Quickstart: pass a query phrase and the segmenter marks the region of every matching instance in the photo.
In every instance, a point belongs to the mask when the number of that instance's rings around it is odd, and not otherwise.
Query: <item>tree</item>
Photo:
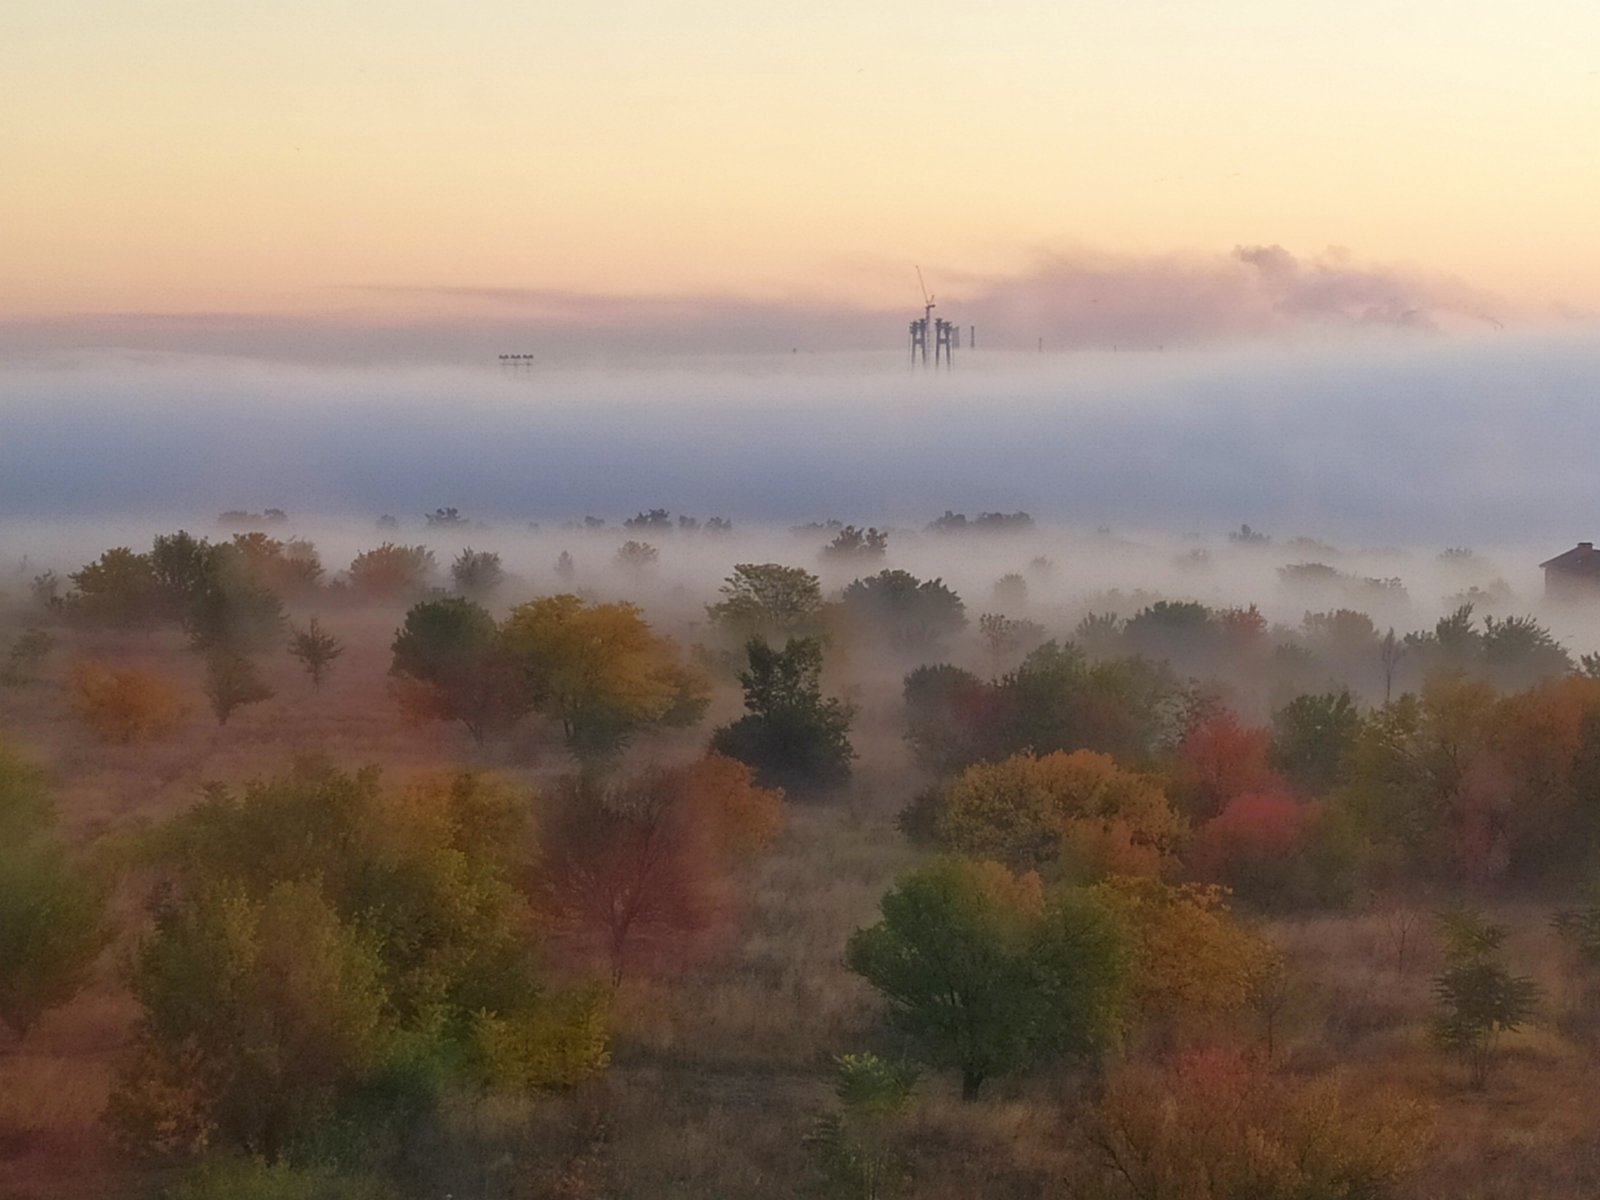
[[[404,790],[385,790],[375,769],[348,774],[308,761],[287,775],[250,784],[240,793],[215,785],[199,805],[153,832],[148,864],[165,885],[154,899],[156,925],[134,958],[133,990],[142,1010],[131,1054],[120,1070],[107,1116],[126,1142],[146,1152],[190,1152],[217,1143],[276,1160],[307,1138],[341,1125],[375,1137],[371,1122],[411,1117],[433,1103],[441,1085],[453,1079],[521,1089],[571,1083],[604,1066],[607,1057],[597,1001],[587,989],[558,993],[543,984],[536,965],[533,918],[517,887],[532,861],[526,798],[479,776],[463,775],[426,780]]]
[[[283,1154],[294,1135],[331,1110],[342,1097],[374,1082],[402,1051],[401,1030],[385,999],[381,950],[375,936],[341,920],[312,880],[277,881],[257,900],[229,888],[164,911],[134,962],[131,987],[144,1012],[130,1057],[108,1110],[109,1120],[133,1144],[159,1130],[197,1149],[214,1139],[272,1160]]]
[[[1281,790],[1271,789],[1233,796],[1218,815],[1199,827],[1185,854],[1186,861],[1199,878],[1225,885],[1240,896],[1265,908],[1280,906],[1302,898],[1295,893],[1301,858],[1314,826],[1315,810]]]
[[[304,630],[293,630],[289,645],[289,653],[298,660],[311,679],[315,689],[320,690],[324,677],[335,660],[343,653],[344,647],[339,639],[321,628],[318,618],[312,617]]]
[[[1008,750],[1030,749],[1040,754],[1087,749],[1109,754],[1123,762],[1149,762],[1172,737],[1180,693],[1168,669],[1140,658],[1110,658],[1090,663],[1076,646],[1049,641],[1029,654],[1019,667],[1000,681],[1012,719]]]
[[[1520,691],[1543,680],[1564,676],[1572,670],[1573,662],[1569,654],[1546,628],[1531,616],[1509,617],[1498,620],[1492,616],[1485,616],[1482,640],[1484,668],[1489,680],[1505,691]]]
[[[886,555],[888,534],[873,527],[861,529],[853,525],[838,527],[837,535],[821,550],[821,558],[826,562],[856,563],[880,560]]]
[[[573,595],[557,595],[514,608],[502,629],[508,660],[516,668],[533,708],[561,724],[569,749],[582,760],[597,761],[617,752],[636,731],[653,726],[686,727],[701,719],[708,700],[706,679],[683,662],[675,642],[655,634],[635,604],[588,604]]]
[[[781,820],[781,793],[756,787],[751,770],[726,758],[711,757],[681,768],[654,771],[604,787],[584,777],[566,781],[558,793],[541,834],[540,896],[562,939],[579,957],[604,963],[615,987],[634,966],[687,963],[725,920],[732,904],[731,879],[741,861],[767,847]]]
[[[416,603],[408,612],[392,644],[391,674],[402,680],[401,702],[411,716],[460,721],[479,745],[491,731],[511,725],[527,706],[526,689],[508,652],[501,630],[487,610],[471,599],[453,597]]]
[[[1186,827],[1153,778],[1122,770],[1106,755],[1082,751],[1037,757],[1027,754],[971,766],[951,784],[935,828],[943,846],[981,858],[994,858],[1018,870],[1059,869],[1090,879],[1106,874],[1160,874],[1177,848]]]
[[[1003,755],[1007,748],[1006,732],[1009,719],[1004,691],[967,670],[948,664],[918,666],[906,675],[903,685],[906,730],[905,735],[919,762],[940,773],[961,770],[979,760]]]
[[[1354,700],[1347,691],[1298,695],[1272,716],[1271,764],[1283,772],[1295,786],[1313,795],[1324,794],[1345,780],[1347,759],[1361,726],[1361,717]]]
[[[220,726],[224,725],[238,708],[270,699],[276,692],[260,678],[254,662],[244,655],[224,647],[217,647],[207,655],[205,692]]]
[[[0,1019],[21,1040],[43,1013],[71,999],[79,991],[108,939],[100,889],[69,862],[53,834],[53,808],[39,773],[0,746]]]
[[[711,751],[739,760],[754,768],[763,785],[804,792],[838,786],[847,781],[855,752],[847,736],[853,712],[842,700],[822,697],[820,679],[822,657],[820,644],[814,639],[793,639],[778,651],[759,638],[746,644],[747,669],[739,673],[748,714],[714,732],[710,745]]]
[[[946,638],[960,631],[967,623],[964,604],[959,597],[938,579],[923,581],[903,570],[884,570],[876,575],[856,580],[844,589],[842,600],[846,616],[864,629],[884,638],[893,649],[906,654],[927,654],[935,652]]]
[[[314,543],[296,538],[281,540],[257,531],[234,535],[229,543],[217,547],[226,572],[262,588],[285,595],[303,597],[315,590],[324,571]]]
[[[1179,1019],[1188,1016],[1237,1011],[1249,1001],[1252,982],[1269,947],[1233,920],[1223,891],[1217,887],[1193,884],[1169,885],[1155,879],[1121,876],[1108,879],[1091,889],[1103,905],[1120,919],[1130,946],[1130,996],[1133,1006],[1146,1018]]]
[[[1005,664],[1037,648],[1046,640],[1046,632],[1043,626],[1030,620],[1013,618],[997,613],[983,613],[979,619],[980,637],[990,658],[993,675],[998,676]]]
[[[106,550],[97,561],[70,575],[74,590],[66,598],[67,611],[91,623],[106,625],[121,629],[146,629],[155,624],[161,616],[161,586],[148,556],[136,553],[125,547]]]
[[[819,578],[805,569],[772,563],[758,564],[737,564],[720,589],[723,599],[707,609],[710,620],[743,642],[752,636],[776,640],[815,635],[822,610],[822,594]]]
[[[1480,1089],[1487,1085],[1502,1033],[1514,1032],[1534,1014],[1542,993],[1532,978],[1512,975],[1498,959],[1509,929],[1490,922],[1474,910],[1460,909],[1441,914],[1439,924],[1446,969],[1433,980],[1433,991],[1436,1007],[1430,1031],[1435,1045],[1461,1059],[1468,1069],[1471,1086]]]
[[[1406,656],[1410,648],[1405,639],[1397,639],[1395,629],[1390,626],[1380,644],[1380,660],[1384,675],[1384,702],[1386,707],[1392,700],[1394,679],[1400,663]]]
[[[56,644],[56,639],[40,628],[30,628],[16,638],[7,652],[4,663],[0,667],[0,686],[19,687],[35,682],[40,668]]]
[[[403,546],[385,542],[377,548],[360,553],[352,560],[347,572],[351,586],[358,595],[371,600],[391,600],[403,597],[422,589],[435,568],[434,555],[424,546]]]
[[[152,572],[160,589],[163,615],[166,619],[180,622],[185,621],[213,580],[215,548],[207,539],[195,537],[183,529],[176,533],[156,536],[148,558]]]
[[[637,574],[642,573],[656,566],[659,560],[659,550],[649,543],[630,539],[617,550],[614,561],[619,567]]]
[[[806,1138],[830,1194],[852,1200],[885,1200],[908,1190],[911,1174],[908,1158],[896,1149],[890,1137],[895,1120],[908,1108],[917,1079],[915,1068],[868,1054],[839,1056],[835,1061],[835,1092],[841,1108],[820,1118]]]
[[[451,575],[457,590],[466,596],[480,598],[490,596],[504,583],[505,575],[499,554],[486,551],[476,551],[467,546],[457,556],[451,564]]]
[[[1188,671],[1211,666],[1221,642],[1220,632],[1208,607],[1197,602],[1162,600],[1145,607],[1128,620],[1123,631],[1124,641],[1137,652],[1157,660],[1167,660]]]
[[[1233,713],[1224,710],[1211,713],[1197,720],[1178,747],[1175,791],[1184,810],[1197,822],[1213,818],[1237,796],[1281,788],[1281,782],[1269,764],[1270,731],[1243,726]]]
[[[988,1078],[1056,1057],[1089,1055],[1109,1043],[1118,1029],[1127,968],[1126,948],[1116,919],[1091,895],[1069,890],[1046,902],[1035,876],[1018,878],[996,864],[946,858],[902,877],[882,901],[880,922],[851,934],[846,951],[847,965],[884,995],[892,1024],[906,1036],[924,1062],[960,1071],[963,1099],[974,1101]]]

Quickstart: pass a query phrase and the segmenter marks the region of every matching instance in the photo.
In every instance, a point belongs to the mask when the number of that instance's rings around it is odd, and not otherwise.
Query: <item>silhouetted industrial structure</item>
[[[953,350],[960,346],[959,326],[955,322],[932,317],[935,301],[933,296],[928,293],[919,266],[917,275],[924,302],[924,316],[913,320],[909,324],[911,364],[927,366],[930,336],[933,344],[933,365],[936,370],[942,362],[947,371],[953,364]],[[968,344],[975,344],[975,326],[972,326]]]

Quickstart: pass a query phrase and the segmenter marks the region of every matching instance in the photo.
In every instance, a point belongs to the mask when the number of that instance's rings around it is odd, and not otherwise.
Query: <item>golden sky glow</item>
[[[631,293],[703,292],[906,303],[910,262],[947,277],[1022,270],[1041,252],[1077,246],[1131,254],[1224,253],[1238,243],[1279,243],[1305,254],[1345,245],[1365,261],[1409,264],[1538,306],[1600,304],[1600,8],[1586,0],[1345,0],[1089,0],[718,2],[551,0],[10,0],[0,6],[0,317],[103,311],[329,311],[383,303],[361,287],[507,287]]]

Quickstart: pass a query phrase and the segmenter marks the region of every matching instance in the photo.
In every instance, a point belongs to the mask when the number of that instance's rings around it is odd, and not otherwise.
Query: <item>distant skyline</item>
[[[1259,1],[948,4],[643,3],[385,1],[14,0],[0,9],[0,215],[0,320],[13,347],[28,331],[165,317],[289,322],[327,330],[528,321],[602,328],[644,308],[652,322],[728,306],[826,315],[915,309],[915,263],[949,302],[1096,315],[1084,279],[1128,310],[1169,312],[1206,303],[1219,277],[1224,309],[1252,308],[1259,266],[1234,257],[1235,247],[1274,247],[1309,271],[1400,283],[1334,306],[1338,319],[1401,320],[1413,298],[1424,317],[1537,321],[1600,311],[1599,6],[1544,0],[1514,5],[1417,0],[1310,6]],[[1208,332],[1260,332],[1276,322],[1250,318]],[[1285,321],[1326,314],[1282,307]],[[1164,319],[1129,326],[1157,337]]]

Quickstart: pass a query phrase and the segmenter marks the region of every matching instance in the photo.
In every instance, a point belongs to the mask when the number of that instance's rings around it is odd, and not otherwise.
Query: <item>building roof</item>
[[[1579,542],[1576,547],[1540,564],[1542,569],[1552,569],[1575,574],[1600,575],[1600,552],[1595,549],[1594,542]]]

